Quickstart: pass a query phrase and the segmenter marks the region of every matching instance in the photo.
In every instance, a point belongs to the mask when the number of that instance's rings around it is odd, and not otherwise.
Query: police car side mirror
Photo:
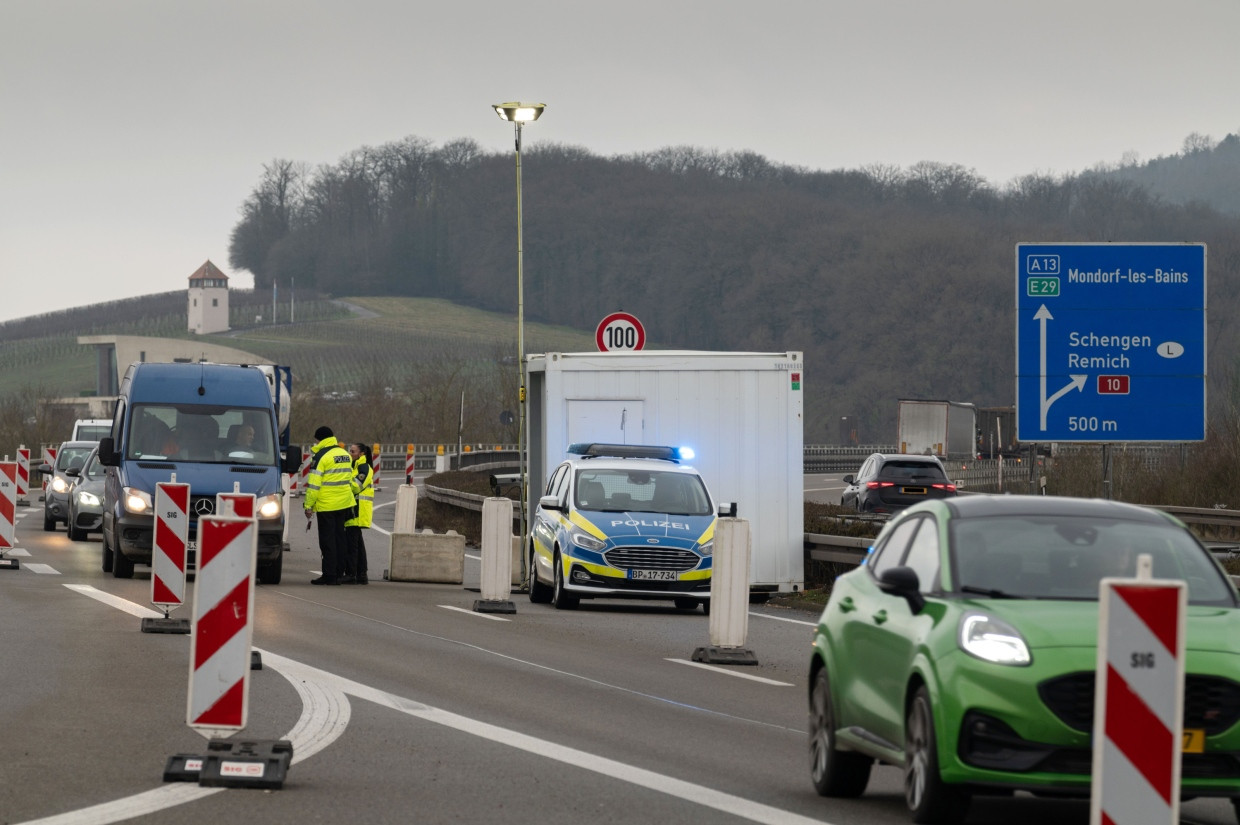
[[[718,505],[717,514],[720,517],[729,517],[734,518],[737,514],[737,506],[736,502],[723,502]]]
[[[538,503],[541,509],[562,511],[564,509],[557,496],[551,495],[541,496]]]

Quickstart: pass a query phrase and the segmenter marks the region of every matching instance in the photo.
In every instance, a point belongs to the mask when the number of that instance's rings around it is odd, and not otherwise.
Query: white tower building
[[[188,329],[198,335],[229,331],[228,277],[208,259],[204,264],[189,277],[188,304]]]

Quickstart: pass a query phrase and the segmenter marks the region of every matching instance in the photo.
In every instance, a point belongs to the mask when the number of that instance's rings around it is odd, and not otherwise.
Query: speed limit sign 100
[[[599,350],[603,352],[630,351],[643,350],[645,342],[645,331],[640,321],[633,315],[622,312],[616,312],[605,317],[599,324],[596,330],[596,343]]]

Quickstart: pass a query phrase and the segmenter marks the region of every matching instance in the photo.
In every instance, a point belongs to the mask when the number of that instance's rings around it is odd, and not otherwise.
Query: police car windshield
[[[674,515],[711,515],[712,509],[702,480],[695,473],[597,468],[592,467],[578,471],[575,498],[577,509],[610,512],[647,512]]]
[[[127,457],[135,459],[161,459],[197,462],[270,465],[275,461],[271,412],[266,410],[198,405],[139,405],[134,406],[130,421]]]

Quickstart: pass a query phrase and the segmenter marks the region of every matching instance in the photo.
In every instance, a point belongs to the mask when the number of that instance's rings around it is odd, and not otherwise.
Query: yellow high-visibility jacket
[[[353,508],[357,502],[352,489],[353,476],[352,459],[348,452],[339,447],[335,437],[329,437],[315,445],[311,450],[318,460],[313,461],[308,477],[304,503],[304,509],[319,512],[334,511]]]
[[[345,526],[350,527],[355,526],[365,528],[370,527],[372,522],[374,493],[373,480],[373,471],[370,464],[365,460],[365,456],[359,456],[354,463],[354,475],[351,487],[357,499],[357,516],[346,521]]]

